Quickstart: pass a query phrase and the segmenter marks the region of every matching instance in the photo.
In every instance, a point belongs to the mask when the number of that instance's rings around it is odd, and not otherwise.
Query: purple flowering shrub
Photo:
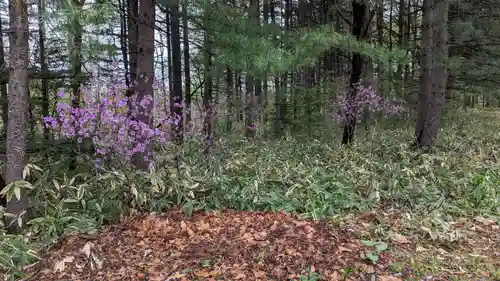
[[[381,113],[387,116],[391,116],[403,114],[407,111],[404,107],[381,97],[376,92],[372,87],[364,87],[359,84],[356,87],[357,94],[354,99],[348,99],[348,93],[345,93],[337,97],[337,101],[335,103],[335,111],[332,115],[332,119],[336,121],[345,121],[348,116],[354,116],[358,117],[362,116],[365,110],[371,113]],[[364,118],[357,118],[357,123],[361,122]],[[352,90],[350,88],[346,91]]]
[[[134,118],[137,113],[129,110],[129,103],[134,103],[133,109],[150,111],[152,104],[157,105],[151,95],[146,95],[140,100],[128,100],[125,95],[126,89],[118,85],[110,88],[106,91],[93,90],[82,88],[83,104],[78,108],[72,107],[70,103],[60,101],[56,104],[56,116],[44,116],[44,125],[51,130],[56,138],[75,139],[79,144],[86,139],[91,139],[96,149],[96,157],[101,158],[112,155],[119,157],[123,160],[130,160],[134,154],[146,152],[147,145],[168,144],[170,126],[160,126],[151,128],[149,125]],[[162,104],[161,108],[154,106],[153,111],[163,123],[177,124],[181,118],[167,118],[168,114],[164,109],[169,107]],[[65,93],[59,92],[59,98],[63,98]]]

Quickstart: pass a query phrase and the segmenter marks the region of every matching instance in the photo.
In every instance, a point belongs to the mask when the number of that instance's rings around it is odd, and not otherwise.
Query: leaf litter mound
[[[145,280],[158,281],[175,280],[297,280],[302,276],[309,276],[310,272],[319,273],[319,280],[370,280],[372,276],[377,276],[377,280],[404,280],[392,274],[388,268],[392,260],[389,252],[380,253],[377,264],[370,264],[363,259],[364,246],[356,236],[356,230],[348,226],[334,227],[323,221],[314,221],[302,220],[293,215],[281,212],[277,213],[254,212],[227,210],[220,213],[212,212],[196,212],[190,217],[184,215],[178,210],[173,210],[160,214],[142,214],[125,218],[117,225],[106,226],[95,236],[83,236],[79,235],[67,236],[38,263],[26,271],[29,280],[42,280],[46,281],[59,280]],[[363,268],[351,274],[345,279],[345,271],[350,268]]]

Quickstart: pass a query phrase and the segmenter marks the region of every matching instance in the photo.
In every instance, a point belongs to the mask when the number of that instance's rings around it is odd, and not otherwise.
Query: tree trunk
[[[416,135],[416,145],[420,148],[431,148],[434,144],[438,134],[440,126],[441,109],[445,101],[447,71],[445,63],[448,52],[446,44],[447,38],[447,32],[446,27],[448,16],[448,2],[445,0],[424,0],[423,9],[422,40],[421,85],[419,103],[420,103],[415,135]],[[432,10],[434,6],[435,11]]]
[[[414,5],[414,12],[413,23],[414,21],[413,28],[413,42],[415,46],[413,49],[412,54],[413,52],[412,61],[412,65],[411,76],[412,80],[414,80],[417,74],[417,67],[419,64],[419,58],[420,60],[418,53],[419,53],[418,44],[417,46],[419,32],[418,31],[418,23],[417,25],[418,19],[418,12],[420,7],[416,2]]]
[[[184,58],[184,73],[185,85],[184,89],[185,93],[185,109],[184,107],[185,115],[185,120],[186,126],[190,126],[191,122],[191,87],[190,64],[190,51],[188,35],[188,0],[184,0],[183,7],[184,18],[183,19],[183,46],[184,48],[183,52]]]
[[[212,69],[211,43],[208,30],[204,30],[204,68],[205,88],[203,94],[203,107],[205,115],[203,125],[203,131],[205,138],[205,143],[204,141],[205,149],[204,148],[205,153],[209,153],[212,145],[213,139],[213,120],[214,108],[215,104],[213,102],[213,78],[211,73]],[[205,7],[204,16],[205,23],[208,19],[208,11],[209,7]]]
[[[226,80],[225,78],[226,86],[227,111],[226,120],[226,131],[231,133],[232,129],[233,116],[234,102],[234,97],[233,93],[234,93],[233,77],[233,73],[230,68],[231,67],[227,67],[226,70]]]
[[[352,68],[347,98],[348,110],[346,110],[346,118],[343,133],[342,144],[347,145],[353,142],[356,124],[356,115],[357,109],[355,104],[355,99],[357,95],[357,90],[362,72],[363,64],[363,59],[360,53],[353,52],[352,59]],[[365,22],[367,5],[362,1],[352,0],[353,16],[353,21],[352,34],[358,40],[362,40],[362,33],[365,26]]]
[[[39,18],[38,16],[39,39],[40,60],[41,70],[44,72],[48,72],[48,67],[45,56],[45,25],[43,17],[43,13],[45,9],[45,0],[38,0],[38,10]],[[48,85],[48,79],[42,79],[42,85],[41,89],[42,95],[42,116],[49,116],[49,108]],[[47,140],[49,136],[49,131],[47,127],[44,126],[44,136]]]
[[[406,13],[406,9],[405,0],[399,0],[399,5],[398,26],[398,42],[399,46],[403,47],[406,42],[405,41],[405,32],[406,22],[405,24],[406,16],[405,18]],[[403,78],[404,64],[400,64],[398,67],[397,72],[397,78],[398,80],[402,80]]]
[[[27,1],[23,0],[11,0],[9,4],[10,24],[12,31],[10,35],[10,56],[9,60],[10,64],[8,102],[9,105],[8,110],[6,173],[5,180],[7,185],[19,180],[23,180],[24,161],[27,142],[28,91],[29,84],[27,68],[29,61],[29,31]],[[25,212],[27,209],[28,201],[24,192],[22,192],[20,200],[14,196],[7,204],[7,213],[15,215],[15,220],[7,222],[10,232],[17,233],[21,232],[25,224]]]
[[[173,132],[173,137],[176,143],[177,144],[181,144],[183,140],[183,106],[182,79],[182,62],[180,28],[179,0],[171,0],[171,14],[172,58],[172,78],[173,88],[171,92],[171,101],[170,105],[171,109],[171,115],[176,125],[172,126]]]
[[[129,69],[130,73],[128,73],[129,78],[130,82],[129,89],[127,92],[127,96],[130,97],[134,95],[134,91],[137,75],[138,53],[138,22],[137,20],[139,15],[138,10],[138,0],[127,0],[128,12],[127,20],[128,28],[127,32],[128,36],[129,65]],[[129,107],[131,108],[130,102]]]
[[[243,92],[242,86],[242,82],[241,71],[235,71],[236,85],[235,84],[236,95],[237,103],[236,101],[237,109],[237,121],[239,122],[243,122],[244,118],[244,107],[243,96],[242,92]]]
[[[246,124],[245,133],[246,137],[250,138],[254,138],[256,135],[256,105],[256,97],[260,96],[260,81],[259,81],[247,73],[246,78],[246,107],[245,126]],[[250,11],[249,13],[250,21],[257,25],[260,21],[258,0],[250,0]]]
[[[139,122],[146,124],[151,128],[153,127],[153,116],[154,100],[153,91],[154,69],[154,51],[155,45],[154,37],[155,15],[155,6],[153,0],[140,0],[139,12],[137,62],[138,62],[135,92],[131,102],[132,108],[131,107],[132,118]],[[134,154],[134,161],[137,168],[144,170],[148,170],[153,151],[151,143],[146,138],[143,133],[136,132],[137,137],[134,142],[141,145],[144,148]],[[148,103],[143,101],[149,100]],[[141,105],[142,101],[145,104]]]
[[[71,53],[72,84],[72,105],[74,108],[78,108],[81,102],[81,98],[80,87],[82,83],[82,62],[81,58],[82,50],[83,28],[79,18],[74,18],[72,24],[75,29],[75,33],[73,35],[73,41]],[[78,9],[82,9],[85,2],[85,0],[73,0],[73,5]]]
[[[363,75],[362,84],[365,89],[371,87],[376,89],[373,78],[373,62],[368,56],[362,59],[365,61]],[[362,122],[364,125],[366,138],[368,139],[371,119],[372,118],[371,113],[369,106],[365,105],[364,104],[362,118]],[[365,26],[366,33],[363,37],[368,41],[372,38],[372,30],[371,21],[369,21]],[[365,14],[365,19],[370,20],[370,13],[369,9],[366,9]]]
[[[380,1],[377,5],[377,28],[378,46],[382,47],[384,43],[383,37],[384,25],[384,8],[383,1]],[[384,92],[384,82],[385,80],[383,76],[384,75],[384,71],[383,66],[381,62],[378,62],[377,75],[378,91],[382,96]]]
[[[268,108],[268,76],[264,74],[264,78],[262,82],[262,92],[260,98],[260,102],[262,119],[262,123],[266,126],[268,121],[267,106]],[[263,25],[265,29],[269,24],[269,22],[270,0],[263,0]],[[267,132],[264,128],[264,134],[267,134]]]
[[[159,39],[162,44],[160,47],[160,56],[161,74],[161,78],[162,90],[161,90],[163,101],[163,112],[168,115],[169,109],[168,107],[169,103],[169,95],[171,91],[166,89],[166,79],[167,79],[171,80],[166,76],[166,69],[168,66],[166,62],[165,61],[165,55],[163,42],[164,38],[163,37],[163,33],[159,33]]]
[[[6,139],[7,132],[8,116],[8,108],[7,83],[2,81],[0,83],[0,94],[2,98],[2,118],[4,130],[3,133],[4,139]],[[5,68],[6,66],[5,58],[4,45],[3,36],[0,36],[0,68]],[[3,34],[3,31],[2,20],[0,17],[0,34]]]
[[[173,39],[172,31],[171,12],[171,8],[170,3],[169,5],[165,11],[166,15],[166,29],[167,41],[166,45],[167,49],[168,81],[169,89],[169,93],[172,94],[174,86],[173,85],[173,72],[172,51],[172,37]],[[170,112],[171,116],[172,114],[174,113]],[[172,104],[171,107],[172,109]]]
[[[127,89],[131,86],[131,81],[129,75],[129,55],[127,43],[127,7],[126,0],[119,0],[120,14],[120,48],[123,59],[123,63],[125,74],[126,74],[125,81]]]
[[[80,88],[83,80],[82,67],[82,49],[83,31],[83,27],[79,17],[73,17],[71,24],[74,27],[74,31],[72,41],[72,47],[70,51],[70,59],[72,82],[71,80],[72,94],[72,108],[79,108],[81,105],[81,92]],[[76,169],[76,163],[77,151],[73,151],[71,154],[70,159],[69,169],[72,170]],[[72,4],[75,9],[81,10],[86,0],[72,0]],[[75,131],[77,135],[80,128],[78,122],[74,122]],[[73,119],[75,120],[77,119],[76,115],[72,111]]]
[[[274,129],[274,136],[279,138],[282,134],[283,128],[282,111],[283,95],[284,95],[283,91],[283,87],[281,87],[280,82],[280,77],[276,74],[274,79],[275,89],[275,106]],[[276,13],[274,5],[271,5],[270,13],[271,19],[272,24],[276,24]],[[275,39],[277,45],[281,43],[276,35]],[[285,27],[287,26],[286,19],[285,20]],[[278,7],[281,9],[281,6]]]

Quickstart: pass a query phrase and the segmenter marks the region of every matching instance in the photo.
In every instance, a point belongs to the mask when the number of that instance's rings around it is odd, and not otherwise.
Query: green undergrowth
[[[418,215],[438,210],[447,216],[482,216],[497,219],[500,211],[500,113],[495,111],[470,111],[444,116],[436,150],[425,153],[411,149],[414,123],[400,120],[377,124],[368,133],[359,128],[355,144],[348,149],[339,145],[340,137],[337,130],[325,130],[316,138],[306,136],[276,140],[256,139],[248,142],[240,136],[222,135],[216,142],[210,155],[200,153],[202,147],[198,141],[188,140],[179,153],[180,167],[171,166],[172,148],[164,148],[157,153],[166,160],[150,174],[104,166],[96,168],[90,160],[81,156],[77,173],[67,171],[68,161],[56,152],[49,156],[33,155],[31,162],[42,169],[29,169],[34,188],[30,194],[34,218],[29,223],[28,236],[0,236],[0,268],[11,273],[22,272],[21,267],[35,260],[35,253],[27,250],[46,249],[63,235],[72,232],[88,232],[96,230],[99,225],[114,221],[130,211],[130,207],[146,211],[161,211],[174,206],[181,206],[188,214],[196,209],[211,210],[225,208],[244,210],[283,211],[298,213],[305,218],[316,219],[368,210],[375,207],[388,206]]]

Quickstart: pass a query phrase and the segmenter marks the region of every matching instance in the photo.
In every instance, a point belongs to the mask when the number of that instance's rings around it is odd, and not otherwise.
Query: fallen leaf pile
[[[402,280],[385,273],[391,258],[388,253],[381,254],[380,261],[375,265],[365,262],[362,258],[363,245],[348,229],[342,228],[333,229],[327,223],[302,220],[285,213],[277,213],[224,211],[220,214],[199,212],[190,217],[184,216],[177,209],[160,215],[150,214],[126,218],[120,225],[106,227],[93,239],[76,236],[68,236],[36,266],[30,269],[33,280],[149,280],[153,281],[184,280],[298,280],[301,275],[306,276],[311,272],[318,273],[322,280],[343,280],[345,268],[361,268],[366,271],[351,274],[347,280],[369,280],[371,275],[375,274],[381,276],[378,280]]]
[[[391,225],[385,240],[390,244],[389,249],[376,253],[376,263],[369,262],[366,258],[368,252],[366,237],[370,236],[370,229],[381,223],[375,212],[359,214],[337,225],[321,221],[302,220],[291,214],[239,211],[229,210],[219,213],[196,212],[190,217],[184,215],[177,209],[160,214],[144,214],[127,217],[118,225],[106,226],[96,236],[67,236],[38,263],[26,270],[27,280],[59,281],[108,280],[160,281],[175,280],[327,280],[332,281],[345,280],[356,281],[447,280],[453,274],[467,278],[468,270],[440,270],[444,277],[421,276],[416,279],[408,279],[409,275],[417,273],[405,267],[398,272],[394,270],[394,264],[403,263],[407,264],[416,254],[431,258],[444,255],[444,251],[437,242],[418,240],[416,236],[402,235],[402,219],[383,215],[384,225]],[[462,223],[455,223],[454,227],[473,231],[472,235],[449,253],[446,265],[459,258],[455,255],[480,257],[488,255],[491,267],[500,267],[500,236],[495,221],[475,219]],[[318,279],[307,278],[312,272],[317,273]]]

